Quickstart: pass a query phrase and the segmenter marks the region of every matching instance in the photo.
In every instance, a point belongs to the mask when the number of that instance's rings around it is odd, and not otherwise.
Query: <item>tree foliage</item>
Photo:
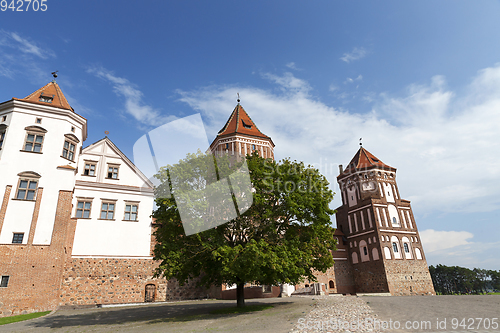
[[[467,268],[456,266],[437,265],[436,267],[430,265],[429,269],[434,286],[436,292],[442,294],[479,294],[484,293],[488,290],[500,290],[500,271],[490,270],[475,268],[472,270]]]
[[[205,286],[226,284],[238,286],[238,306],[244,306],[243,287],[246,282],[262,285],[296,284],[305,279],[314,280],[313,269],[324,272],[334,264],[330,250],[336,250],[330,219],[334,212],[329,207],[333,194],[325,177],[317,170],[302,163],[286,159],[279,162],[262,158],[255,154],[246,156],[253,194],[253,203],[249,209],[231,221],[208,230],[188,236],[184,234],[177,204],[177,186],[188,183],[200,184],[200,188],[216,183],[217,179],[208,177],[203,170],[214,163],[213,155],[199,153],[190,155],[175,165],[162,168],[157,176],[162,183],[158,190],[167,185],[174,198],[156,198],[157,208],[153,215],[160,225],[155,234],[157,241],[154,253],[155,259],[161,262],[156,274],[162,274],[167,278],[176,278],[181,284],[193,278],[198,278],[199,284]],[[221,179],[228,175],[239,163],[228,158],[217,160],[217,173]],[[213,209],[213,203],[200,200],[192,204],[207,210]],[[170,179],[173,172],[184,175],[177,184]]]

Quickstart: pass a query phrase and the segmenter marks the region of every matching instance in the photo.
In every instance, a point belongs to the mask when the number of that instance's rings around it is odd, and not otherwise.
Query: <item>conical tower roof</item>
[[[339,177],[347,173],[353,173],[359,170],[366,170],[376,168],[387,170],[395,172],[396,169],[384,163],[379,159],[364,148],[362,146],[358,151],[345,169]]]
[[[57,83],[54,81],[52,81],[47,84],[26,97],[22,99],[17,99],[23,101],[60,108],[70,110],[74,112],[73,108],[69,104]]]
[[[217,137],[222,137],[237,134],[242,134],[262,138],[269,139],[271,138],[261,132],[241,105],[238,103],[224,126],[218,133]]]

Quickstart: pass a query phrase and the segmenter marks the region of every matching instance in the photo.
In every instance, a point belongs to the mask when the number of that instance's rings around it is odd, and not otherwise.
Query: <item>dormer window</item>
[[[252,125],[247,124],[242,120],[243,127],[249,129],[253,128],[252,127]]]
[[[52,103],[54,96],[53,94],[52,96],[44,95],[42,92],[39,98],[39,101],[42,102],[48,103]]]

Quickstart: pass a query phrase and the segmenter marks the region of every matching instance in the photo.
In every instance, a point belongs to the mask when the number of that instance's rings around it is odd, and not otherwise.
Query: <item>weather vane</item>
[[[57,72],[58,74],[58,70],[56,70],[56,71],[51,73],[54,79],[56,79],[58,76]]]
[[[362,147],[362,137],[361,139],[360,137],[359,142],[360,147]]]
[[[106,131],[104,132],[106,136],[109,135],[109,131]]]
[[[237,102],[240,103],[240,96],[238,92],[237,95],[238,97]]]

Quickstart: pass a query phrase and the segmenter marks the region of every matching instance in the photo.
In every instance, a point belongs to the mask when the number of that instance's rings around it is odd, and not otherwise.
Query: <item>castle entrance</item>
[[[155,301],[156,289],[156,285],[152,284],[148,284],[145,288],[145,302],[153,302]]]

